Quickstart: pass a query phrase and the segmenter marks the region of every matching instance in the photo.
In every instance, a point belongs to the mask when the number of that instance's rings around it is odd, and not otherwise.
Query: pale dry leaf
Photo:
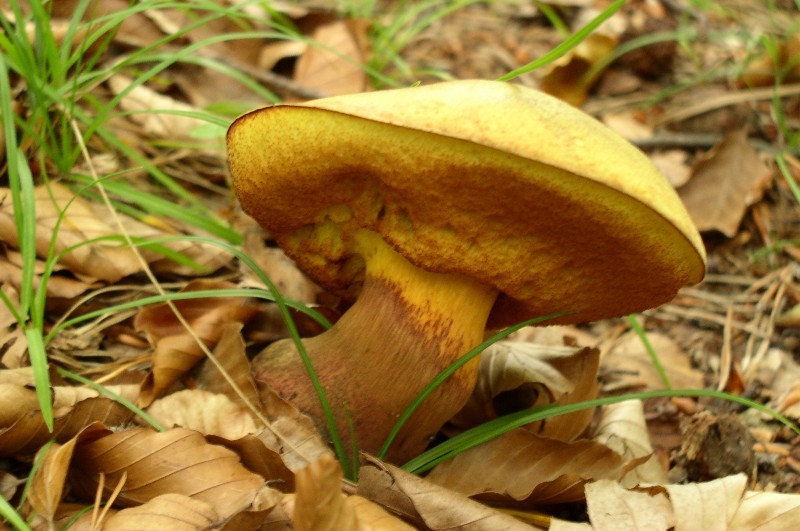
[[[234,322],[222,326],[222,332],[213,352],[218,362],[247,400],[252,407],[260,407],[260,400],[257,388],[251,373],[249,360],[246,354],[244,341],[241,335],[242,323]],[[200,388],[213,393],[223,394],[233,401],[243,406],[247,405],[221,374],[216,365],[207,359],[199,368],[195,375],[196,385]]]
[[[691,168],[688,162],[688,154],[685,150],[674,149],[661,151],[650,154],[650,158],[653,163],[663,175],[667,178],[671,185],[675,188],[681,187],[687,183],[691,177]]]
[[[176,317],[170,305],[161,304],[142,309],[137,315],[134,321],[135,328],[146,333],[150,341],[156,345],[152,357],[152,369],[142,384],[139,400],[140,405],[147,406],[168,388],[206,357],[203,348]],[[249,299],[234,297],[208,297],[210,298],[176,301],[174,306],[189,324],[196,335],[207,347],[213,348],[222,335],[227,324],[236,322],[244,323],[256,314],[258,309]],[[211,280],[196,280],[189,283],[182,291],[215,290],[233,288],[232,284],[226,282]]]
[[[466,451],[435,467],[427,477],[429,481],[468,496],[473,496],[503,503],[529,505],[570,502],[582,499],[584,495],[584,485],[589,481],[600,479],[619,479],[626,473],[629,462],[603,444],[585,439],[578,440],[570,443],[538,436],[523,429],[516,429]]]
[[[729,237],[734,236],[748,207],[759,200],[771,181],[771,173],[749,141],[745,130],[731,132],[709,153],[708,157],[695,165],[689,182],[679,190],[679,194],[699,231],[709,231],[716,230]]]
[[[357,495],[351,495],[346,498],[345,502],[347,506],[355,512],[357,520],[357,529],[360,531],[410,531],[415,528],[407,524],[398,518],[390,514],[379,505],[367,499]]]
[[[118,233],[98,216],[88,202],[81,197],[75,198],[74,192],[67,187],[58,183],[50,183],[49,185],[36,187],[34,191],[36,208],[37,228],[37,239],[36,243],[38,256],[43,258],[48,255],[52,235],[61,212],[68,207],[57,236],[54,249],[56,253],[95,238],[113,235]],[[141,265],[133,251],[117,242],[99,242],[79,246],[59,259],[59,263],[77,275],[113,282],[141,270]],[[14,246],[18,246],[16,226],[14,221],[13,206],[8,189],[0,189],[0,239]],[[121,215],[128,222],[133,223],[133,220]]]
[[[214,436],[207,436],[209,442],[226,446],[236,452],[245,466],[250,470],[266,478],[270,486],[281,492],[287,493],[295,491],[294,472],[285,465],[279,453],[267,447],[257,436],[249,435],[234,440],[221,438]]]
[[[358,494],[398,514],[402,515],[416,527],[435,530],[456,529],[466,529],[474,531],[494,531],[500,529],[511,531],[531,530],[530,526],[508,515],[470,499],[464,495],[440,486],[388,464],[371,459],[371,464],[363,466],[359,472]]]
[[[211,393],[200,389],[192,389],[175,392],[155,401],[147,410],[149,414],[163,426],[168,427],[178,426],[197,431],[205,435],[215,435],[229,439],[236,439],[258,432],[256,424],[249,410],[234,402],[228,397],[224,395]]]
[[[310,35],[312,42],[298,59],[295,69],[294,80],[305,87],[317,90],[329,96],[361,92],[366,88],[367,77],[362,65],[364,61],[364,53],[360,45],[366,39],[358,37],[358,33],[366,35],[366,28],[363,22],[355,21],[333,20],[317,26]]]
[[[671,529],[675,524],[669,500],[663,493],[656,493],[626,490],[615,481],[607,480],[602,480],[586,485],[586,496],[587,508],[593,531],[666,531]],[[676,526],[676,531],[681,528]]]
[[[237,531],[245,529],[257,529],[261,531],[265,531],[270,528],[264,524],[274,513],[280,512],[279,508],[282,501],[287,495],[268,486],[264,486],[257,494],[251,506],[246,510],[239,512],[232,517],[227,519],[225,523],[220,529],[230,531]],[[285,522],[289,523],[290,519],[287,515]],[[287,531],[291,530],[290,526]]]
[[[102,530],[107,531],[159,531],[167,529],[177,531],[188,531],[208,529],[221,523],[221,519],[211,504],[182,494],[172,493],[167,493],[156,497],[141,505],[121,510],[103,522]]]
[[[99,423],[92,423],[71,439],[62,445],[55,443],[43,449],[44,454],[39,456],[39,466],[34,474],[28,494],[28,501],[35,511],[50,524],[54,522],[62,497],[74,449],[77,443],[82,440],[92,439],[110,432]]]
[[[191,134],[198,128],[208,123],[204,120],[190,116],[174,114],[170,112],[193,113],[199,113],[199,110],[192,105],[161,94],[143,85],[138,85],[132,88],[133,78],[120,74],[114,74],[108,80],[108,84],[114,94],[118,95],[126,91],[119,104],[122,109],[131,113],[129,118],[140,125],[143,129],[144,133],[152,137],[174,141],[186,140],[199,141]],[[205,147],[209,149],[213,148],[222,149],[216,140],[210,141],[206,140]]]
[[[604,391],[627,389],[640,389],[657,390],[664,389],[664,384],[647,351],[639,336],[634,332],[629,332],[621,337],[601,360],[601,367],[606,381],[603,387]],[[692,367],[690,360],[677,343],[666,336],[656,332],[648,332],[647,337],[664,368],[671,385],[675,389],[695,389],[703,387],[703,373]]]
[[[15,495],[19,487],[25,483],[25,481],[18,478],[6,470],[0,470],[0,497],[1,497],[7,500],[12,499]]]
[[[62,443],[77,435],[89,422],[101,422],[112,426],[121,425],[130,421],[135,416],[130,410],[113,400],[103,397],[88,398],[78,402],[72,407],[57,409],[52,434],[45,424],[38,407],[33,389],[16,390],[6,389],[0,395],[13,400],[17,396],[18,402],[8,402],[12,405],[7,409],[3,408],[5,423],[0,426],[0,456],[21,455],[29,455],[35,453],[50,438]]]
[[[793,353],[776,348],[770,348],[757,365],[753,383],[757,383],[770,390],[770,394],[775,397],[768,405],[784,415],[794,419],[800,419],[800,364],[795,361]]]
[[[482,354],[478,380],[472,395],[463,409],[451,420],[452,424],[461,428],[476,425],[501,415],[531,407],[553,404],[566,404],[596,398],[596,378],[599,353],[594,349],[557,346],[547,346],[515,341],[500,341]],[[571,440],[585,430],[592,416],[592,409],[546,419],[528,428],[538,430],[541,435],[566,440]]]
[[[627,109],[625,110],[602,114],[602,122],[607,126],[628,140],[632,142],[649,138],[653,136],[653,126],[642,122],[639,111],[635,109]]]
[[[694,483],[679,485],[665,485],[674,513],[674,522],[676,531],[723,531],[728,529],[738,509],[747,484],[747,477],[743,474],[718,479],[704,483]]]
[[[644,414],[643,403],[639,400],[630,400],[604,406],[600,411],[600,418],[594,429],[592,439],[605,445],[610,448],[628,461],[650,457],[645,462],[637,466],[625,474],[621,481],[622,486],[627,488],[643,483],[663,484],[667,482],[666,472],[653,455],[653,451]]]
[[[341,491],[341,482],[343,474],[338,462],[331,456],[325,455],[304,469],[298,471],[296,475],[296,493],[292,521],[298,531],[315,531],[345,529],[356,529],[356,514],[352,507],[348,506],[345,502],[345,496]]]
[[[728,528],[733,531],[743,531],[755,529],[762,531],[782,531],[792,529],[800,529],[800,495],[796,494],[768,492],[756,492],[748,491],[744,496]]]
[[[178,428],[159,433],[148,429],[136,428],[109,434],[94,441],[76,445],[69,478],[76,493],[92,500],[98,487],[97,478],[102,473],[106,477],[104,497],[109,496],[112,489],[124,479],[124,484],[116,502],[122,506],[139,505],[165,493],[181,494],[206,502],[224,519],[249,507],[264,483],[264,478],[246,469],[234,452],[221,446],[208,443],[202,435],[195,431]]]
[[[74,439],[62,446],[57,443],[44,447],[44,455],[39,454],[39,467],[34,475],[29,492],[28,500],[30,504],[39,515],[52,524],[57,508],[61,501],[67,473],[73,449],[75,444]]]
[[[46,288],[48,297],[59,297],[69,299],[76,297],[90,289],[101,287],[97,282],[88,282],[66,276],[58,273],[66,271],[65,267],[56,266],[53,274],[47,280]],[[6,247],[4,255],[0,255],[0,282],[14,289],[18,289],[22,280],[22,261],[20,253]],[[38,289],[41,284],[41,274],[45,268],[45,261],[37,260],[34,267],[35,272],[34,286]]]
[[[597,72],[592,76],[586,76],[594,66],[608,57],[613,51],[617,44],[617,36],[596,31],[583,40],[570,52],[552,63],[546,70],[541,82],[542,90],[575,106],[581,106],[586,99],[589,91],[601,72]]]
[[[332,450],[317,430],[313,420],[295,407],[282,399],[272,392],[266,394],[262,393],[261,397],[265,414],[270,422],[269,426],[260,432],[257,436],[266,447],[279,454],[288,468],[295,473],[325,455],[333,455]]]

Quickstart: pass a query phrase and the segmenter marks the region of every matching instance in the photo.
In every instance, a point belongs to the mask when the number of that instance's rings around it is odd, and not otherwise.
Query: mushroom
[[[638,149],[588,115],[540,91],[501,82],[469,80],[327,98],[298,104],[280,104],[238,117],[228,132],[228,156],[236,194],[245,211],[260,223],[304,272],[327,289],[355,302],[330,330],[302,341],[333,407],[340,433],[353,433],[359,449],[376,452],[401,413],[438,373],[483,340],[486,330],[561,311],[570,312],[549,323],[580,323],[638,312],[670,301],[681,286],[701,281],[705,271],[705,251],[700,237],[673,188]],[[442,425],[465,404],[475,384],[478,358],[461,368],[422,404],[399,433],[386,458],[400,462],[422,451]],[[270,344],[252,363],[257,380],[321,422],[321,409],[305,369],[291,339]]]

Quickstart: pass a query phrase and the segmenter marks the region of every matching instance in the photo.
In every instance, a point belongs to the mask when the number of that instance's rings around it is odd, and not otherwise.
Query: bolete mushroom
[[[550,323],[580,323],[641,311],[671,300],[681,286],[701,281],[705,270],[704,244],[674,190],[640,151],[591,117],[557,99],[525,87],[494,81],[454,81],[425,86],[334,97],[261,109],[237,118],[228,132],[228,155],[236,193],[245,211],[259,222],[303,271],[327,289],[356,301],[330,330],[303,342],[332,404],[341,434],[354,433],[359,449],[376,452],[399,415],[437,373],[482,341],[486,330],[561,311],[571,311]],[[398,436],[387,458],[401,461],[423,450],[437,430],[465,403],[475,384],[477,359],[460,369],[417,410]],[[319,420],[320,405],[292,341],[284,339],[269,346],[253,361],[256,379]]]

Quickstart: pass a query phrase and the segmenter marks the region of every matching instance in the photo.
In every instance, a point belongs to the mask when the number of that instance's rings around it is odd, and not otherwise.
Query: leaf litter
[[[93,327],[95,357],[80,342],[58,350],[57,363],[102,380],[107,389],[141,406],[166,429],[162,433],[111,398],[55,380],[55,432],[47,432],[31,383],[23,330],[11,313],[1,313],[0,455],[16,463],[39,462],[22,509],[36,528],[62,525],[97,499],[103,503],[78,518],[76,527],[118,529],[287,528],[426,529],[471,528],[715,529],[792,528],[800,523],[800,503],[794,494],[800,469],[796,437],[759,414],[741,415],[744,430],[755,434],[761,469],[773,468],[772,482],[758,483],[742,475],[669,484],[681,452],[673,441],[681,416],[697,421],[702,412],[727,408],[707,401],[627,401],[518,428],[439,465],[424,478],[363,455],[358,485],[349,484],[311,420],[275,396],[258,396],[247,367],[247,353],[286,333],[271,306],[239,298],[209,298],[174,304],[195,332],[188,332],[166,305],[144,308],[118,325]],[[645,79],[644,93],[656,86],[642,64],[683,60],[675,46],[645,52],[643,63],[627,58],[623,69],[607,65],[597,80],[580,76],[623,42],[651,31],[656,18],[674,25],[674,13],[659,3],[621,12],[622,28],[564,58],[561,73],[535,72],[519,80],[530,85],[548,83],[590,108],[598,102],[618,115],[603,117],[632,132],[634,142],[671,148],[653,153],[712,242],[712,273],[707,283],[683,292],[672,304],[647,314],[648,335],[674,388],[701,388],[710,378],[742,392],[760,384],[770,405],[797,421],[796,325],[786,320],[776,329],[777,311],[797,300],[797,268],[785,263],[793,248],[777,249],[766,264],[744,259],[759,234],[785,241],[796,237],[790,192],[752,137],[781,140],[767,130],[743,130],[711,137],[694,134],[701,119],[715,119],[713,132],[729,129],[723,103],[687,107],[679,98],[665,100],[653,113],[624,102]],[[525,330],[483,354],[480,383],[469,405],[444,430],[448,437],[502,414],[537,405],[572,403],[626,390],[658,389],[663,386],[638,338],[621,323],[601,323],[592,327]],[[98,288],[128,281],[141,284],[144,266],[137,253],[124,245],[105,208],[57,180],[37,188],[37,286],[51,248],[64,253],[48,282],[48,299],[107,307],[114,300]],[[368,76],[353,64],[369,58],[364,22],[297,7],[284,11],[310,39],[306,42],[248,38],[203,48],[204,59],[224,58],[286,99],[364,90]],[[491,10],[478,4],[433,21],[402,57],[420,71],[419,78],[440,64],[454,77],[497,77],[558,43],[557,31],[543,30],[535,10]],[[197,112],[210,104],[242,98],[264,102],[210,68],[176,68],[154,83],[138,86],[120,101],[121,110],[136,113],[112,122],[121,136],[141,142],[140,151],[197,171],[183,155],[166,157],[158,142],[179,140],[201,148],[219,182],[224,182],[219,137],[198,142],[198,120],[157,111]],[[261,285],[231,266],[231,257],[212,246],[170,243],[168,247],[202,265],[201,269],[181,266],[146,248],[138,252],[163,278],[188,291]],[[117,45],[136,50],[182,29],[186,12],[147,10],[128,17],[113,37]],[[268,236],[251,231],[249,249],[262,251],[261,265],[293,299],[336,307],[274,250]],[[0,208],[0,237],[5,243],[0,268],[4,295],[16,302],[23,273],[8,189]],[[158,238],[192,230],[180,224],[118,213],[126,232],[138,238]],[[228,22],[200,27],[186,35],[186,43],[242,29]],[[3,471],[1,486],[5,498],[20,500],[19,476]],[[706,42],[697,61],[743,53]],[[104,86],[117,95],[131,85],[130,70],[107,79]],[[779,62],[795,74],[791,57],[797,38],[781,40]],[[570,512],[573,523],[552,516],[563,501],[586,510]],[[768,113],[762,99],[742,94],[753,113]],[[760,85],[766,62],[739,80]],[[664,123],[678,124],[688,136],[665,135]],[[54,5],[54,16],[72,14],[74,2]],[[669,438],[651,429],[655,420],[673,428]],[[124,8],[127,2],[102,3],[103,14]],[[716,93],[698,91],[688,91],[695,103]],[[256,328],[267,321],[275,328],[269,337]],[[117,172],[125,162],[115,158],[107,173]],[[214,273],[213,278],[190,282],[183,278]],[[769,274],[776,262],[785,268],[783,276]],[[105,153],[92,146],[98,165]],[[219,364],[210,363],[204,350],[210,350]],[[768,203],[770,214],[755,213]],[[275,14],[260,12],[262,22]]]

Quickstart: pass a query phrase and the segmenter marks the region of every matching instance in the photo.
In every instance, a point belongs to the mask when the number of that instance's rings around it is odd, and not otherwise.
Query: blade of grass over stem
[[[524,327],[540,323],[566,315],[572,312],[561,312],[534,318],[519,323],[500,331],[469,351],[447,367],[432,380],[406,409],[400,416],[387,437],[376,457],[383,459],[397,435],[405,423],[433,391],[441,385],[460,368],[492,345]]]
[[[635,315],[628,315],[627,319],[631,327],[637,335],[643,344],[652,363],[659,375],[666,389],[672,389],[667,373],[645,331],[637,319]]]
[[[59,367],[56,370],[60,376],[76,381],[119,403],[134,413],[157,431],[162,432],[167,430],[163,426],[146,412],[125,398],[111,391],[105,387],[79,375]]]
[[[784,416],[753,400],[719,391],[702,389],[692,389],[688,390],[667,390],[632,393],[610,397],[605,397],[573,404],[561,405],[554,404],[520,411],[494,419],[460,434],[414,458],[401,467],[408,472],[419,474],[428,471],[438,464],[482,443],[495,438],[514,429],[554,416],[617,403],[629,400],[644,400],[654,398],[677,397],[703,397],[720,399],[740,404],[767,414],[800,435],[800,427]]]
[[[540,57],[533,61],[500,77],[499,81],[508,81],[529,72],[550,64],[572,50],[592,33],[595,29],[612,16],[624,5],[626,0],[615,0],[592,20],[569,37]]]
[[[49,367],[42,330],[32,327],[25,327],[25,334],[27,344],[28,354],[33,372],[37,398],[44,422],[50,432],[53,432],[54,421],[52,389],[50,384]]]

